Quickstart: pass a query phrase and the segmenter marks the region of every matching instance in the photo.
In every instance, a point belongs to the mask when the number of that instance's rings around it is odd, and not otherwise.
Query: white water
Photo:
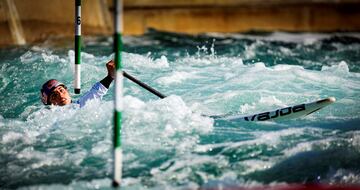
[[[268,42],[260,41],[245,47],[244,56],[227,56],[216,54],[211,48],[201,48],[197,54],[177,57],[170,55],[156,56],[152,54],[123,53],[125,70],[132,75],[168,96],[164,99],[160,99],[126,80],[125,85],[125,96],[124,121],[122,135],[124,154],[123,184],[125,188],[144,189],[175,189],[207,187],[216,187],[223,185],[250,187],[268,183],[267,176],[277,174],[283,177],[288,169],[280,164],[298,162],[300,166],[313,156],[309,166],[314,166],[320,182],[328,183],[359,184],[358,168],[353,165],[347,166],[347,160],[358,161],[360,136],[358,132],[360,111],[359,105],[360,73],[350,71],[351,62],[343,60],[322,66],[320,70],[307,68],[309,64],[315,67],[320,63],[304,61],[304,65],[277,64],[271,66],[265,61],[256,61],[251,64],[245,63],[246,59],[258,56],[257,47]],[[2,167],[0,181],[14,187],[73,189],[108,188],[111,180],[112,166],[112,139],[113,89],[105,96],[103,101],[92,101],[82,109],[75,109],[71,106],[46,108],[38,100],[39,86],[48,78],[59,78],[72,90],[72,62],[74,54],[72,50],[61,53],[39,47],[34,47],[21,54],[20,58],[6,61],[0,69],[1,82],[0,149]],[[244,123],[219,122],[200,114],[215,115],[231,113],[249,114],[321,99],[332,95],[338,99],[336,103],[304,118],[279,123],[269,122],[252,124]],[[89,89],[93,83],[102,79],[106,74],[105,64],[113,55],[101,55],[85,52],[82,55],[83,90]],[[295,54],[292,50],[284,47],[278,56]],[[327,163],[329,169],[323,169],[320,164],[324,158],[331,158]],[[253,177],[254,172],[265,172],[261,177]],[[301,158],[302,153],[316,154]],[[298,176],[298,181],[305,180],[303,176]],[[269,180],[279,185],[282,181]],[[301,171],[308,171],[304,165]],[[349,154],[345,159],[343,153]]]

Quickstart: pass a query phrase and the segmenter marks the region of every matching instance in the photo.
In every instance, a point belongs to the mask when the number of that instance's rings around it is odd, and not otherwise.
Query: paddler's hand
[[[113,79],[115,79],[115,69],[116,71],[115,66],[115,62],[112,60],[110,60],[106,65],[108,73],[108,77],[109,76]]]

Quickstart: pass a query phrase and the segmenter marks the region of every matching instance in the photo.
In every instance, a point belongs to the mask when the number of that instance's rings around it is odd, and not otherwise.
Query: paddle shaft
[[[127,78],[140,86],[144,88],[150,92],[154,94],[160,98],[162,99],[166,97],[166,96],[162,94],[156,90],[144,83],[138,80],[124,71],[123,72],[123,76]]]

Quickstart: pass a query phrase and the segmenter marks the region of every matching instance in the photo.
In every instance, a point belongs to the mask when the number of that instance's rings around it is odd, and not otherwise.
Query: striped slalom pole
[[[75,0],[75,64],[74,83],[74,90],[75,94],[80,94],[81,82],[81,77],[80,73],[81,69],[81,27],[81,0]]]
[[[113,187],[121,186],[122,170],[122,159],[121,136],[122,113],[123,109],[123,84],[122,59],[121,55],[122,45],[122,33],[123,29],[122,24],[122,0],[114,0],[114,26],[115,31],[114,34],[114,41],[115,65],[116,69],[115,86],[115,97],[114,130],[114,135],[113,139],[114,151],[113,184],[112,182]]]

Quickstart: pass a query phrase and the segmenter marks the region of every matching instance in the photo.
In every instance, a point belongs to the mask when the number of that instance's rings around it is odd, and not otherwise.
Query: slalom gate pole
[[[80,94],[81,82],[81,57],[81,0],[75,0],[75,59],[74,63],[75,63],[74,83],[74,90],[75,94]]]
[[[114,122],[113,147],[114,145],[113,178],[112,186],[117,187],[121,185],[122,171],[122,159],[121,136],[122,117],[123,105],[123,81],[122,62],[121,51],[123,46],[122,41],[122,33],[123,29],[122,24],[122,0],[113,0],[114,6],[114,30],[115,28],[114,37],[114,42],[115,64],[116,69],[115,84],[115,100]]]

